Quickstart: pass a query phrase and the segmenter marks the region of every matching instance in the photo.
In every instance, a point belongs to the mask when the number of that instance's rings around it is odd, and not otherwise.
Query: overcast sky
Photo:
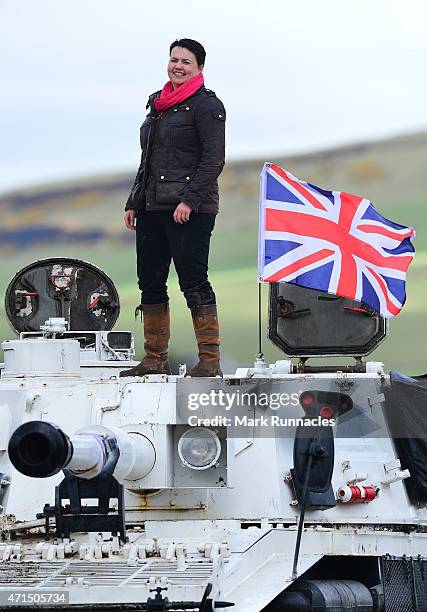
[[[423,0],[271,0],[263,4],[260,0],[150,0],[0,0],[0,60],[1,64],[0,121],[0,191],[54,179],[99,173],[137,169],[139,154],[139,126],[144,117],[147,95],[165,84],[169,42],[180,36],[201,40],[207,51],[205,82],[223,101],[227,110],[227,151],[229,159],[308,151],[326,146],[427,129],[427,88],[425,75],[427,60],[427,3]]]

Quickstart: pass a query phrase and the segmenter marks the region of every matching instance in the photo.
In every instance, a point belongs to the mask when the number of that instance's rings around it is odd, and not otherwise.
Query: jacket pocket
[[[199,142],[197,132],[195,126],[191,124],[178,124],[173,126],[172,141],[174,146],[183,148],[196,146]]]
[[[180,203],[182,194],[183,194],[186,187],[191,181],[192,177],[194,174],[194,170],[159,170],[156,182],[156,201],[160,204],[167,204],[176,205]]]

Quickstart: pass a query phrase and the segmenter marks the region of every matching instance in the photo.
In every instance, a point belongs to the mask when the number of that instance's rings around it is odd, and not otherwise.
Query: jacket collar
[[[154,109],[154,99],[159,98],[162,90],[158,90],[149,96],[146,106],[146,110],[150,108],[150,113],[152,114],[156,112]],[[206,89],[205,85],[201,85],[201,87],[193,93],[191,97],[198,95],[202,92],[206,90]]]

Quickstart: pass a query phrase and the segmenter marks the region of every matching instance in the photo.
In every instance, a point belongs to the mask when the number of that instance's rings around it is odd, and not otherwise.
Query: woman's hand
[[[189,206],[182,202],[177,206],[173,214],[173,218],[176,223],[181,223],[181,224],[186,222],[189,221],[190,215],[192,211],[192,210]]]
[[[125,212],[124,219],[125,225],[128,229],[133,230],[137,229],[136,228],[135,224],[136,216],[136,210],[132,209],[130,209]]]

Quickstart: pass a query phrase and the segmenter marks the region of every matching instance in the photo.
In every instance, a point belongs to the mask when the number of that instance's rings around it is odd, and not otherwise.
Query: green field
[[[417,254],[408,274],[407,303],[402,313],[390,322],[390,334],[369,359],[385,361],[386,369],[397,369],[411,375],[427,372],[427,133],[382,142],[360,145],[299,157],[269,160],[288,168],[293,174],[323,187],[349,191],[370,198],[383,215],[395,221],[416,227],[417,233],[415,243]],[[258,349],[258,323],[257,244],[258,186],[261,161],[229,163],[221,181],[221,208],[211,250],[210,277],[217,294],[222,335],[222,350],[226,367],[251,364]],[[133,311],[139,300],[135,277],[135,261],[132,235],[121,229],[122,210],[125,192],[102,190],[102,179],[98,179],[95,188],[88,183],[88,194],[76,198],[66,196],[58,201],[43,203],[23,212],[15,209],[7,197],[0,198],[0,211],[7,226],[16,228],[20,223],[47,222],[51,225],[66,223],[74,228],[104,228],[111,238],[92,245],[56,244],[40,245],[36,248],[15,250],[1,248],[0,289],[2,293],[16,270],[36,259],[52,256],[72,256],[90,261],[103,269],[112,277],[118,288],[121,300],[121,313],[117,328],[133,330],[138,354],[142,351],[141,324],[133,320]],[[172,331],[171,351],[177,360],[191,362],[195,357],[195,345],[190,316],[178,288],[175,275],[171,274],[169,289],[171,301]],[[282,354],[265,338],[262,346],[268,361],[283,358]],[[266,321],[268,297],[268,288],[265,284],[262,288],[263,302],[263,338],[267,332]],[[9,338],[11,334],[2,309],[0,313],[0,339]]]

